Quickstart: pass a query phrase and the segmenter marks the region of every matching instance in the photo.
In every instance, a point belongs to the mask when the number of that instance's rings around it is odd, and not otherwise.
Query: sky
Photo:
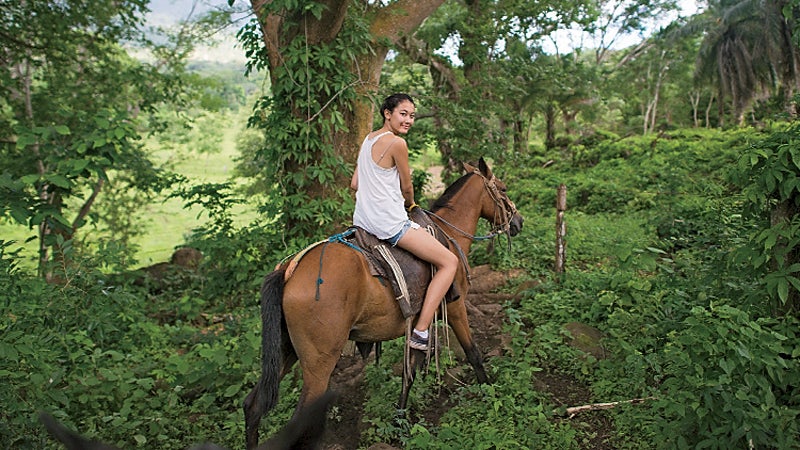
[[[180,21],[195,17],[215,6],[227,6],[227,0],[150,0],[150,12],[146,17],[148,25],[168,27]],[[213,46],[200,45],[190,59],[202,61],[213,61],[225,63],[240,63],[244,65],[246,58],[243,50],[239,48],[235,37],[238,27],[234,27],[224,31],[218,37],[218,44]],[[237,0],[239,4],[243,0]]]
[[[227,0],[150,0],[150,12],[147,17],[148,24],[155,26],[167,26],[175,24],[178,20],[184,20],[216,6],[227,6]],[[238,27],[233,27],[220,36],[219,44],[215,46],[200,46],[191,59],[208,61],[231,62],[244,64],[246,60],[243,50],[239,48],[234,35]],[[557,32],[552,41],[544,43],[544,50],[549,53],[554,53],[557,46],[559,52],[564,53],[581,46],[589,47],[596,46],[592,41],[577,31],[564,29]],[[698,0],[678,0],[681,10],[680,15],[687,16],[693,14],[698,11]],[[617,41],[613,48],[624,48],[641,41],[642,37],[633,35]],[[663,26],[676,18],[678,13],[664,17]],[[237,4],[243,4],[243,0],[237,0]]]
[[[566,29],[562,29],[553,34],[552,39],[543,43],[543,50],[547,53],[554,54],[557,48],[559,53],[567,53],[576,48],[597,48],[599,43],[592,40],[592,38],[577,30]],[[701,5],[706,2],[703,0],[678,0],[680,12],[674,12],[666,15],[660,20],[652,26],[651,32],[674,21],[679,15],[687,17],[698,12]],[[631,35],[623,36],[617,40],[611,48],[616,49],[627,48],[640,42],[647,36],[635,35]]]
[[[191,14],[193,5],[197,4],[195,14],[208,9],[209,5],[225,5],[228,3],[224,0],[213,1],[203,0],[151,0],[149,7],[151,11],[147,16],[147,20],[150,25],[157,26],[165,26],[173,24],[180,20],[189,18]]]

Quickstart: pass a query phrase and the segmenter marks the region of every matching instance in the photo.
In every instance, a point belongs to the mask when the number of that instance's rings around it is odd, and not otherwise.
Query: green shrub
[[[798,324],[796,320],[751,319],[747,313],[734,307],[722,305],[693,309],[682,330],[671,333],[667,347],[663,354],[664,380],[660,389],[662,397],[654,405],[660,419],[657,424],[658,433],[665,441],[665,446],[680,448],[796,448],[800,443],[800,374],[798,338]]]
[[[739,159],[738,170],[731,178],[743,191],[745,211],[759,226],[753,230],[749,244],[743,248],[739,255],[740,260],[745,261],[756,271],[764,271],[763,285],[770,297],[768,304],[773,307],[773,314],[797,314],[800,310],[800,259],[798,255],[800,251],[800,208],[800,145],[797,140],[800,135],[800,124],[795,123],[788,126],[779,126],[768,136],[753,142]]]
[[[546,399],[532,387],[534,375],[539,369],[530,364],[530,359],[520,355],[515,358],[499,358],[492,360],[490,379],[494,380],[491,385],[471,385],[459,389],[453,397],[453,407],[446,412],[436,427],[412,427],[404,449],[450,449],[459,448],[482,449],[503,448],[580,449],[576,441],[578,433],[567,424],[550,421],[552,409]]]

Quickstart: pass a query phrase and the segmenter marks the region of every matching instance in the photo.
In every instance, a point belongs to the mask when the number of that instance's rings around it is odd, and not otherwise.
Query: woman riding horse
[[[409,342],[412,348],[423,351],[428,351],[428,328],[441,301],[454,280],[458,264],[458,258],[428,232],[409,219],[407,211],[416,206],[409,162],[408,148],[405,140],[397,134],[407,134],[415,119],[415,104],[408,94],[394,94],[386,98],[381,108],[383,126],[366,137],[361,147],[355,171],[352,178],[351,188],[356,191],[356,202],[353,223],[381,239],[385,239],[393,246],[397,246],[432,264],[436,270],[428,286],[420,313]]]
[[[302,370],[303,385],[295,416],[308,404],[327,392],[331,374],[348,340],[364,343],[377,343],[395,339],[406,334],[407,324],[391,286],[374,276],[363,253],[349,245],[335,243],[331,245],[312,247],[299,261],[288,278],[285,264],[265,277],[261,290],[262,336],[262,373],[259,381],[244,401],[247,449],[254,449],[258,444],[258,427],[261,417],[277,405],[280,381],[298,360]],[[482,157],[476,168],[465,163],[466,174],[447,188],[428,213],[431,219],[448,237],[450,256],[458,262],[458,255],[468,255],[481,217],[493,225],[492,236],[504,233],[514,236],[521,230],[523,220],[512,201],[507,197],[505,184],[495,177]],[[481,354],[474,342],[469,327],[465,302],[469,286],[467,261],[456,266],[455,286],[460,295],[459,299],[446,304],[446,318],[481,384],[487,382]],[[404,409],[414,375],[404,378],[398,407]],[[438,305],[445,292],[435,293],[434,301]],[[416,322],[427,328],[429,321],[418,318]],[[443,277],[446,291],[449,286],[448,276]],[[399,173],[407,169],[397,167]]]

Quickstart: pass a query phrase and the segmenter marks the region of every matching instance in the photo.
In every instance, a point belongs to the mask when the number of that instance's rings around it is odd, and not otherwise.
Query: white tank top
[[[404,205],[405,201],[401,191],[399,174],[396,166],[387,169],[380,166],[372,160],[372,147],[379,138],[392,132],[387,132],[371,137],[367,136],[361,146],[357,162],[358,180],[355,209],[353,217],[353,223],[373,234],[380,239],[387,239],[399,233],[408,217]]]

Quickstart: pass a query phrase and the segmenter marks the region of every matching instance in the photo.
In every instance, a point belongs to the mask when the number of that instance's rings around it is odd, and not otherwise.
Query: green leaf
[[[28,146],[36,143],[38,141],[34,135],[20,135],[17,139],[16,145],[16,149],[21,150]]]
[[[95,116],[95,122],[99,129],[106,129],[108,128],[110,124],[109,120],[104,117]]]
[[[12,217],[17,223],[22,224],[26,224],[29,217],[30,217],[30,213],[27,209],[17,206],[11,208],[10,213]]]
[[[79,173],[81,172],[89,165],[90,161],[86,159],[76,159],[78,160],[74,160],[71,162],[72,168],[72,173]]]
[[[782,303],[785,303],[788,298],[789,284],[785,278],[777,279],[777,289],[778,295]]]
[[[70,133],[70,128],[65,125],[57,125],[56,127],[55,125],[55,130],[58,134],[63,135],[69,135]]]
[[[33,184],[39,180],[40,176],[37,174],[29,174],[31,175],[26,175],[20,178],[21,179],[19,180],[28,185]]]
[[[241,386],[237,384],[233,385],[227,387],[225,391],[224,390],[223,396],[227,398],[233,397],[239,395],[242,391]]]
[[[57,174],[51,174],[45,176],[45,180],[52,184],[65,189],[71,188],[72,184],[69,179],[61,175]]]

